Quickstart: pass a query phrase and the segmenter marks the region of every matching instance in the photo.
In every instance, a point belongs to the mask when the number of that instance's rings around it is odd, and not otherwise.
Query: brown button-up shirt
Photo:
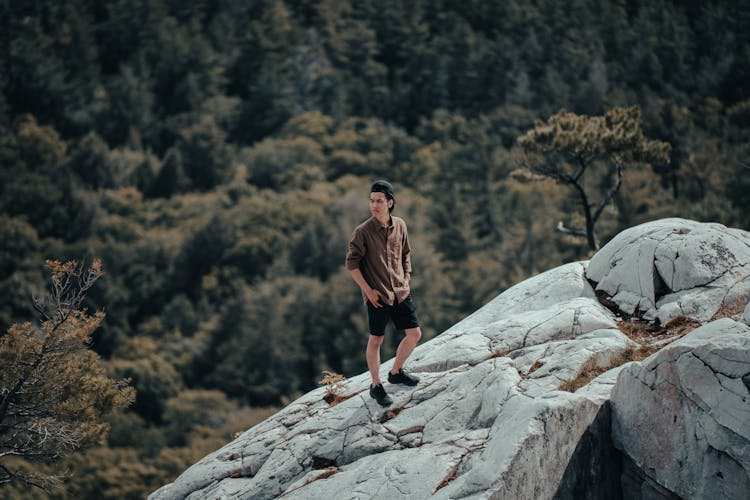
[[[384,227],[373,217],[359,225],[354,231],[350,240],[346,257],[346,269],[351,270],[359,268],[368,284],[374,289],[380,293],[384,302],[393,305],[396,301],[400,303],[408,297],[410,292],[409,282],[411,270],[410,247],[406,224],[401,218],[392,216],[388,226]],[[368,298],[363,293],[364,301]]]

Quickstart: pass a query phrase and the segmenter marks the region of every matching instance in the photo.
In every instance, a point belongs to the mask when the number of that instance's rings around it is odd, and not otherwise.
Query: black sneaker
[[[388,406],[392,404],[392,399],[388,395],[384,389],[382,384],[378,384],[377,386],[370,386],[370,396],[376,400],[381,406]]]
[[[388,382],[392,384],[403,384],[409,386],[416,386],[420,379],[405,372],[402,367],[397,374],[392,374],[389,370],[388,378]]]

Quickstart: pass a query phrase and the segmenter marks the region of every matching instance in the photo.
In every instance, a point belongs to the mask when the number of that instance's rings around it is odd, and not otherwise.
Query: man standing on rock
[[[346,257],[346,267],[361,289],[368,314],[370,333],[366,351],[366,358],[371,378],[370,395],[383,407],[392,403],[380,380],[380,349],[388,321],[392,320],[396,328],[405,331],[405,336],[398,346],[394,364],[388,375],[388,383],[416,386],[419,379],[405,372],[402,367],[422,336],[415,308],[410,295],[411,251],[405,222],[401,218],[391,216],[395,203],[393,187],[388,181],[379,180],[372,185],[369,202],[372,216],[355,229],[350,240]]]

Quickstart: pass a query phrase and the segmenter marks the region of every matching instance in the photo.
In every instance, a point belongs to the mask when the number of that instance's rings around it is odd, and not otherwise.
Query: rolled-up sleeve
[[[360,267],[361,260],[364,258],[366,252],[366,248],[363,235],[360,230],[355,230],[349,242],[345,262],[346,269],[351,271]]]

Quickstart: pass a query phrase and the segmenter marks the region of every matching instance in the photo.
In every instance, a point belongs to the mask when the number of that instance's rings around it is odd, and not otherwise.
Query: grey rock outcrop
[[[750,327],[727,318],[715,321],[697,329],[638,364],[633,364],[622,371],[611,395],[613,436],[615,444],[651,480],[683,498],[748,498],[750,494]]]
[[[717,225],[670,219],[636,227],[617,236],[588,262],[570,263],[529,279],[509,289],[470,316],[415,350],[407,365],[422,378],[417,388],[386,385],[395,403],[386,411],[367,395],[368,373],[349,378],[344,401],[330,408],[323,400],[324,388],[315,389],[186,470],[175,481],[151,494],[150,499],[289,498],[494,498],[647,498],[646,487],[664,497],[694,493],[732,492],[747,484],[749,366],[748,326],[728,319],[710,322],[641,362],[623,363],[639,345],[623,333],[622,319],[598,300],[592,281],[628,315],[638,310],[663,321],[687,313],[706,323],[728,300],[747,301],[750,254],[747,234]],[[661,450],[652,450],[640,426],[659,421],[659,432],[671,433]],[[560,390],[587,370],[604,372],[572,393]],[[697,436],[687,450],[679,445],[686,433]],[[668,407],[659,406],[662,391],[673,397]],[[726,478],[722,484],[708,476],[717,471]],[[392,361],[382,365],[384,375]],[[692,483],[683,478],[694,473]],[[665,345],[675,339],[658,340]]]
[[[708,322],[723,304],[746,301],[750,291],[750,234],[718,224],[701,223],[675,218],[643,224],[621,232],[592,258],[587,270],[588,278],[598,283],[597,289],[606,292],[621,309],[630,315],[638,311],[647,319],[658,319],[663,324],[678,316],[686,316]]]
[[[553,496],[580,436],[587,430],[613,386],[601,383],[582,395],[557,391],[561,383],[576,377],[582,365],[588,362],[607,367],[611,358],[633,346],[631,342],[617,327],[614,314],[599,303],[584,276],[585,264],[575,263],[557,268],[513,287],[468,318],[414,351],[409,366],[422,377],[417,388],[387,387],[395,403],[390,410],[383,410],[367,395],[368,373],[350,379],[347,392],[354,396],[331,408],[322,400],[324,388],[312,391],[241,437],[192,466],[175,481],[154,493],[151,498],[326,498],[332,489],[351,493],[349,498],[450,498],[454,497],[541,498]],[[540,480],[529,481],[529,466]],[[390,368],[390,362],[383,365],[383,372]]]

